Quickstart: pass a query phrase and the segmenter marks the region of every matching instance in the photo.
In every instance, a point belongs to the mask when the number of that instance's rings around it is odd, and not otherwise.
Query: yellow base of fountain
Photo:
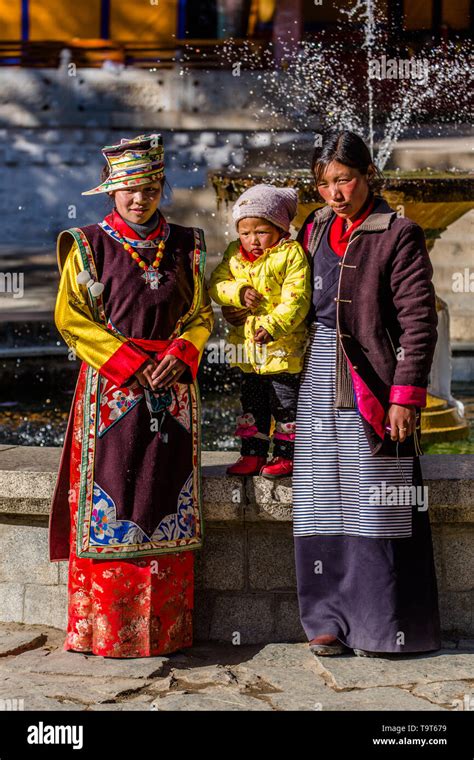
[[[469,428],[466,421],[459,412],[457,407],[449,406],[448,402],[441,398],[428,394],[426,407],[422,410],[421,420],[422,442],[429,443],[454,441],[464,439],[469,436]]]

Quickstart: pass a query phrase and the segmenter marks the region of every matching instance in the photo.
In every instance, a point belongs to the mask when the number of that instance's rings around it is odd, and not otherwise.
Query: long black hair
[[[362,174],[367,174],[370,167],[373,171],[373,176],[368,180],[371,190],[376,191],[380,189],[383,183],[383,176],[374,163],[369,149],[361,137],[347,129],[327,136],[322,145],[315,148],[312,158],[311,169],[317,184],[321,179],[328,165],[334,161],[358,170]]]

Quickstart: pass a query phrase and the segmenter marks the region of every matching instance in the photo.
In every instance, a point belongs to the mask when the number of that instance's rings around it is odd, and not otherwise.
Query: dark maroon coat
[[[339,336],[350,367],[357,395],[357,385],[367,390],[366,399],[357,397],[363,419],[370,420],[374,444],[382,438],[381,415],[376,409],[377,405],[386,412],[390,402],[412,404],[418,407],[425,406],[428,379],[437,339],[437,317],[434,289],[431,280],[433,271],[427,250],[423,231],[419,225],[406,218],[398,216],[382,198],[377,198],[372,212],[354,232],[350,239],[345,255],[341,260],[337,304]],[[298,235],[299,242],[307,241],[308,254],[314,255],[326,226],[334,217],[334,212],[326,205],[309,215]],[[365,401],[370,405],[373,396],[373,408],[364,413]]]

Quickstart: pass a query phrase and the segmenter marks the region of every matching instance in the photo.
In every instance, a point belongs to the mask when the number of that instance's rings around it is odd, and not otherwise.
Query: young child
[[[224,317],[232,326],[228,339],[234,353],[230,364],[240,368],[242,415],[237,418],[236,436],[241,437],[241,458],[226,470],[228,474],[247,475],[261,474],[271,479],[292,475],[297,395],[307,338],[306,318],[311,299],[310,269],[306,255],[300,244],[290,238],[288,230],[297,209],[297,192],[293,189],[261,184],[250,188],[241,195],[233,207],[233,217],[239,238],[228,245],[221,262],[212,273],[209,291],[212,298],[221,306]],[[273,458],[267,463],[272,415],[275,421],[273,437]]]

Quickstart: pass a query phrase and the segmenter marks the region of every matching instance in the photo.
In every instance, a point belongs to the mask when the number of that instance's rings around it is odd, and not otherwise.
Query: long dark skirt
[[[323,634],[332,634],[349,647],[379,652],[415,652],[437,650],[440,646],[440,630],[436,579],[429,519],[418,458],[373,457],[367,443],[358,410],[334,409],[335,383],[336,331],[317,323],[312,325],[309,345],[302,374],[297,416],[293,486],[295,548],[299,604],[302,623],[309,640]]]

